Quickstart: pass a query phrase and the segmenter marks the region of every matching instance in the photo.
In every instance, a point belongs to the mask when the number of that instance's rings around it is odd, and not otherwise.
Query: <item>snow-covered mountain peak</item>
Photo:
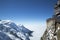
[[[0,31],[1,33],[0,34],[3,33],[2,35],[0,35],[0,39],[1,39],[1,37],[4,38],[4,35],[6,35],[6,40],[8,40],[9,37],[9,40],[11,39],[11,40],[17,40],[18,39],[18,40],[31,40],[29,39],[30,36],[33,36],[31,34],[33,31],[30,30],[24,27],[23,25],[22,26],[21,25],[20,26],[16,25],[13,21],[10,20],[0,20]],[[8,38],[7,38],[8,35]],[[3,35],[3,34],[5,34]],[[3,35],[3,36],[2,35]],[[4,39],[5,40],[5,39]]]
[[[9,24],[13,22],[14,21],[8,20],[0,20],[0,24],[2,24],[9,23]]]

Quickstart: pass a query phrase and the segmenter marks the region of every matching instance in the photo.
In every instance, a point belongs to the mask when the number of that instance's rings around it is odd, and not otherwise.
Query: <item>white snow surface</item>
[[[26,28],[22,25],[20,26],[16,25],[13,21],[9,20],[0,20],[0,40],[30,40],[29,36],[30,37],[31,37],[33,32],[33,31],[30,30]]]

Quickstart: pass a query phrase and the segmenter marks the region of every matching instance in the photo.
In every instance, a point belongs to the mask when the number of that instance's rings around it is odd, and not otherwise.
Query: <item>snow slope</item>
[[[29,36],[30,37],[31,37],[33,32],[33,31],[30,30],[26,28],[22,25],[22,26],[17,25],[13,22],[9,20],[0,20],[0,40],[30,40]]]

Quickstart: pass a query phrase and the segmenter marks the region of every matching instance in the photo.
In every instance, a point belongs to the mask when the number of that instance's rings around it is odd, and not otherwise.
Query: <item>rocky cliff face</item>
[[[46,30],[41,38],[41,40],[60,40],[60,0],[58,0],[58,1],[54,8],[55,8],[55,13],[53,17],[48,19],[47,20],[47,26]]]
[[[47,26],[46,30],[41,38],[41,40],[60,40],[60,22],[58,22],[53,18],[51,18],[47,20]]]

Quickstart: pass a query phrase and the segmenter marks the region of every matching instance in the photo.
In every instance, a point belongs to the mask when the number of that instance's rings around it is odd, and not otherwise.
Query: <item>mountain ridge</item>
[[[6,35],[6,39],[5,39],[3,39],[3,36],[0,35],[0,38],[2,40],[7,40],[7,39],[10,40],[30,40],[29,36],[30,37],[31,37],[33,32],[33,31],[30,30],[24,27],[23,25],[21,26],[16,25],[13,21],[9,20],[0,20],[0,31],[1,33],[0,34],[2,34]],[[7,37],[8,35],[8,39]],[[1,38],[2,37],[2,39]]]

